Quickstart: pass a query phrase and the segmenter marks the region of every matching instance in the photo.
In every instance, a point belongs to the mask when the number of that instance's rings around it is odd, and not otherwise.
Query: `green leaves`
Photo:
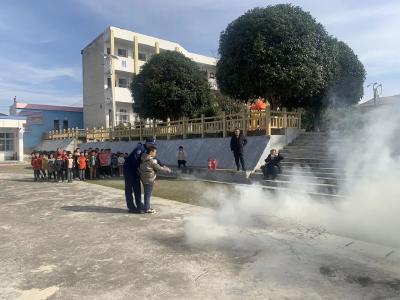
[[[134,111],[144,118],[154,118],[164,120],[168,117],[172,119],[178,119],[184,117],[192,117],[197,115],[210,106],[210,88],[206,77],[195,63],[178,52],[166,51],[152,57],[143,67],[141,72],[137,75],[133,77],[131,88],[132,95],[134,99]]]
[[[256,8],[249,11],[228,25],[227,29],[221,33],[219,50],[221,57],[217,65],[217,82],[222,92],[234,98],[244,101],[253,98],[261,97],[282,99],[301,97],[311,97],[320,93],[326,89],[335,76],[334,68],[336,57],[336,53],[329,36],[321,24],[317,23],[311,15],[299,7],[283,4],[261,8]]]

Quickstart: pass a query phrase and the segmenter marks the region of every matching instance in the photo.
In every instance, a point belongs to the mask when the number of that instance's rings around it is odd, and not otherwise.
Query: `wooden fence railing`
[[[241,113],[228,115],[224,114],[214,117],[204,117],[171,121],[169,120],[165,121],[147,120],[113,128],[73,129],[54,131],[50,131],[45,137],[45,139],[56,140],[73,138],[82,140],[91,141],[120,140],[141,140],[146,137],[161,137],[169,139],[176,137],[183,138],[213,136],[225,136],[236,128],[240,128],[245,135],[249,134],[260,135],[271,135],[271,129],[294,128],[301,128],[301,113],[296,111],[294,112],[287,112],[285,108],[281,111],[272,111],[268,109],[263,111],[245,111]]]

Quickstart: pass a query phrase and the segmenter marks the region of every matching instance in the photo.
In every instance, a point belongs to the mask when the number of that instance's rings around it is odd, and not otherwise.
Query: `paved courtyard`
[[[241,230],[243,244],[232,243],[228,237],[217,242],[189,243],[185,234],[185,224],[192,216],[207,215],[209,209],[155,197],[153,204],[158,211],[156,215],[134,215],[125,213],[123,191],[107,187],[79,182],[69,184],[33,183],[29,174],[0,173],[0,299],[200,299],[400,299],[400,250],[332,235],[322,229],[310,228],[273,218],[269,224],[255,222],[251,228]]]

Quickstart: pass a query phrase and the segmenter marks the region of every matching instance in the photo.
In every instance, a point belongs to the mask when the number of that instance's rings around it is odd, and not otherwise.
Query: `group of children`
[[[58,182],[62,182],[66,181],[71,182],[75,179],[83,180],[90,179],[96,179],[123,175],[123,166],[127,153],[113,153],[108,149],[91,149],[83,151],[78,148],[73,152],[67,151],[60,149],[54,152],[39,152],[33,151],[31,159],[31,165],[34,172],[34,181],[44,180]]]

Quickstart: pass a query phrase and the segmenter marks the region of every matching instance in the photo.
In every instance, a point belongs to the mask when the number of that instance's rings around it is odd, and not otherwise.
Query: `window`
[[[126,62],[127,61],[123,60],[121,62],[122,67],[125,68],[126,68]]]
[[[120,109],[118,116],[119,118],[119,123],[125,123],[129,122],[129,115],[127,111],[127,109]]]
[[[209,76],[209,78],[214,79],[215,78],[215,74],[214,73],[210,73]]]
[[[14,135],[13,133],[0,133],[0,151],[14,151],[15,149],[14,144],[15,140]]]
[[[139,60],[144,61],[146,61],[147,58],[145,53],[140,53],[139,51],[138,56]]]
[[[107,54],[110,55],[111,53],[111,51],[109,47],[107,49]]]
[[[123,78],[119,78],[118,81],[118,87],[127,88],[128,86],[127,79]]]
[[[127,50],[126,49],[122,49],[118,48],[118,56],[125,57],[127,57]]]
[[[54,130],[60,130],[60,124],[59,120],[54,120]]]
[[[68,129],[68,120],[63,120],[63,129],[66,130]]]
[[[107,88],[111,88],[111,79],[109,76],[107,79]]]

